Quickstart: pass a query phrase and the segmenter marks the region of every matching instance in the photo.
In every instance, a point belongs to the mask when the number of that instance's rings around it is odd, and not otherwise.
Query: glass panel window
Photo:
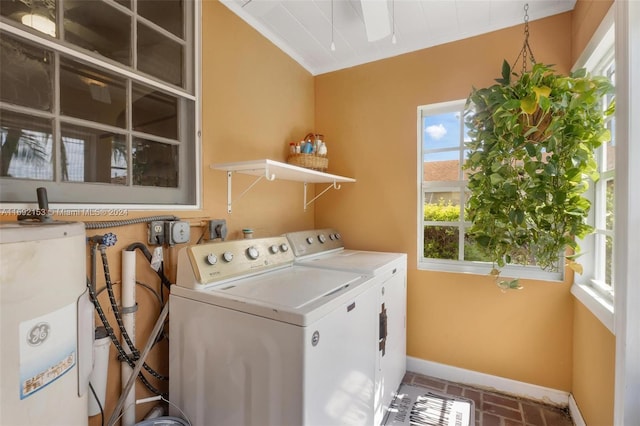
[[[461,169],[468,152],[465,145],[469,141],[468,130],[465,124],[464,115],[465,100],[420,107],[420,125],[422,130],[419,143],[421,163],[419,172],[422,179],[422,192],[420,225],[423,236],[419,250],[421,254],[420,268],[459,272],[472,272],[487,274],[493,267],[489,255],[480,243],[466,232],[471,224],[467,219],[465,209],[468,199],[467,184],[468,172]],[[521,250],[515,248],[509,255],[511,262],[503,270],[504,274],[515,273],[518,277],[556,280],[561,279],[563,272],[547,272],[535,267],[535,259],[528,258]]]
[[[169,0],[0,0],[0,130],[1,144],[0,203],[31,203],[38,187],[45,180],[50,199],[60,203],[79,204],[130,204],[165,209],[167,205],[196,206],[199,200],[197,168],[200,100],[196,92],[199,82],[200,52],[196,49],[201,8],[201,1]],[[53,24],[53,33],[34,28],[36,20],[27,22],[21,18],[33,12]]]
[[[142,71],[169,83],[179,86],[183,86],[183,48],[181,44],[165,36],[143,24],[138,24],[138,69]]]
[[[2,72],[0,76],[0,101],[43,111],[51,111],[53,104],[53,52],[4,34],[0,34],[0,62],[2,66]]]
[[[72,125],[62,124],[62,135],[61,159],[62,169],[62,180],[72,182],[91,182],[110,183],[123,185],[127,183],[128,157],[126,140],[125,135]]]
[[[25,179],[44,180],[53,181],[54,172],[52,159],[53,155],[52,123],[50,119],[40,118],[7,111],[3,111],[0,115],[0,135],[2,145],[0,151],[1,171],[0,176]]]
[[[114,7],[101,1],[71,0],[64,0],[64,36],[65,40],[87,50],[98,53],[107,58],[112,59],[126,65],[131,65],[131,16],[119,11]]]
[[[60,112],[64,115],[122,128],[126,127],[126,79],[116,77],[100,70],[69,59],[62,58],[60,68]]]
[[[57,0],[39,0],[17,1],[2,0],[0,3],[0,15],[23,25],[30,30],[36,31],[41,34],[45,34],[52,37],[56,37],[57,32],[56,27],[56,12]]]
[[[178,184],[178,146],[172,145],[136,138],[133,147],[133,185],[177,188]]]
[[[138,3],[138,14],[146,18],[177,36],[183,38],[183,4],[182,0],[146,0]]]
[[[132,111],[133,129],[136,131],[147,133],[171,139],[178,139],[178,102],[175,96],[169,95],[142,85],[134,85]]]

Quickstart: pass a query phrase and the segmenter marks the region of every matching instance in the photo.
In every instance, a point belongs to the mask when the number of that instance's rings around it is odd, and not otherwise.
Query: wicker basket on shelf
[[[297,166],[319,171],[324,172],[328,169],[328,157],[324,156],[320,156],[313,154],[299,153],[294,154],[290,154],[287,159],[287,163]]]

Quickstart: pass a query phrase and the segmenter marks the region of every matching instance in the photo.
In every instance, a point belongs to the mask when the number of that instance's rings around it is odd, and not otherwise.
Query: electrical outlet
[[[182,221],[166,221],[165,224],[165,242],[170,245],[180,244],[189,242],[190,238],[190,226],[188,222]]]
[[[224,241],[227,235],[226,219],[213,219],[209,221],[209,240],[213,240],[219,238]]]
[[[165,232],[164,221],[151,221],[149,225],[148,241],[150,245],[163,245],[165,242]]]

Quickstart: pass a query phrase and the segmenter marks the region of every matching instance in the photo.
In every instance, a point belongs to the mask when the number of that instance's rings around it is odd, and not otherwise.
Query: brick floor
[[[472,399],[475,403],[475,412],[476,426],[574,426],[567,408],[556,407],[534,401],[468,386],[422,375],[416,373],[408,372],[405,377],[403,382],[411,385],[424,387],[437,391]]]

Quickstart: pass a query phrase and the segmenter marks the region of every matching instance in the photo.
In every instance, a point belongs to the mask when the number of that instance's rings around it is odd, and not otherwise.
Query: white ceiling
[[[528,4],[528,15],[530,21],[572,10],[577,0],[339,0],[221,0],[226,6],[314,75],[325,73],[473,36],[524,23],[525,4]],[[392,43],[392,34],[375,41],[368,42],[361,1],[375,3],[386,2],[386,17],[389,28],[395,28],[396,44]],[[331,51],[332,33],[332,7],[333,11],[333,39],[336,51]]]

